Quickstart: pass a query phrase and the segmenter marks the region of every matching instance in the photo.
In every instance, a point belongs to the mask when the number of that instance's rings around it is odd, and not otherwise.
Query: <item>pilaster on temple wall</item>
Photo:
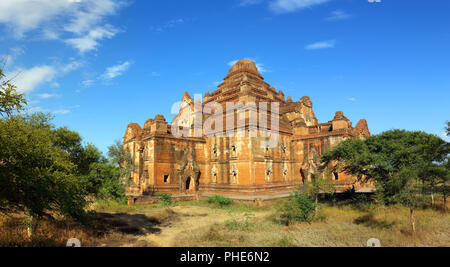
[[[361,119],[354,129],[352,123],[341,111],[337,112],[332,120],[326,123],[319,123],[314,113],[312,100],[306,96],[295,102],[280,90],[278,92],[267,83],[258,71],[254,62],[247,60],[240,60],[233,66],[218,89],[203,96],[203,103],[192,99],[187,92],[183,96],[180,112],[169,125],[162,114],[146,121],[143,128],[134,123],[128,125],[123,141],[125,150],[131,154],[136,168],[131,177],[133,182],[127,190],[130,195],[142,195],[160,192],[175,194],[197,193],[204,194],[255,195],[280,193],[294,190],[299,185],[319,175],[318,167],[321,154],[349,138],[365,138],[370,135],[367,122]],[[334,176],[335,182],[350,186],[356,179],[337,172]],[[267,146],[268,137],[260,134],[274,131],[278,133],[277,143],[271,146]],[[210,110],[205,114],[206,107],[215,103],[222,108],[223,114]],[[215,123],[209,125],[211,131],[206,135],[204,126],[207,121]],[[236,131],[243,130],[244,135],[228,135],[230,130]],[[236,109],[227,113],[227,104],[231,103]],[[233,124],[227,124],[227,119],[233,118]],[[250,134],[255,129],[256,136]],[[242,103],[240,112],[238,102]],[[243,120],[238,122],[239,114]],[[222,124],[221,128],[216,126]]]

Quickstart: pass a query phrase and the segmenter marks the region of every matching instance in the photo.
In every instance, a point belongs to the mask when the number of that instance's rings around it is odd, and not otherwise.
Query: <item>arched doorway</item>
[[[304,169],[300,169],[300,173],[301,179],[303,184],[305,184],[307,179],[306,178],[307,174],[305,170]]]
[[[185,188],[186,192],[190,191],[192,189],[191,186],[191,177],[189,176],[186,180],[185,184]]]
[[[188,172],[180,177],[180,188],[182,193],[194,193],[198,191],[199,187],[199,182],[200,172],[198,171],[188,171]]]

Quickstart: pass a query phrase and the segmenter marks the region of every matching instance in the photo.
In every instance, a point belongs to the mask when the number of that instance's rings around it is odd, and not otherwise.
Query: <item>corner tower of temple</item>
[[[342,111],[337,111],[332,120],[325,123],[319,123],[314,113],[312,100],[307,95],[294,102],[290,96],[286,98],[283,92],[272,87],[266,82],[253,61],[244,59],[236,62],[216,90],[210,93],[206,92],[201,103],[199,99],[194,99],[186,92],[182,98],[180,112],[170,124],[160,114],[146,121],[143,128],[134,123],[128,125],[123,141],[125,150],[130,152],[136,167],[130,178],[132,182],[126,191],[129,195],[135,197],[166,193],[174,195],[188,195],[205,196],[219,194],[242,199],[272,198],[288,194],[300,185],[325,174],[319,171],[320,155],[348,138],[365,138],[371,135],[366,120],[360,120],[355,128]],[[260,135],[252,136],[248,132],[256,126],[249,118],[254,115],[258,118],[258,122],[264,117],[268,120],[264,130],[273,131],[271,121],[278,121],[278,139],[275,146],[265,146],[268,137]],[[339,192],[353,187],[357,190],[365,190],[367,185],[361,184],[353,177],[338,172],[330,167],[331,178]],[[237,110],[227,115],[226,112],[228,103],[236,104],[243,103],[245,117],[244,124],[240,125],[236,122],[230,126],[226,124],[226,118],[236,117]],[[213,135],[207,135],[201,127],[215,116],[223,116],[223,128],[217,128]],[[224,111],[223,115],[205,112],[207,105],[217,103]],[[243,136],[228,136],[225,131],[243,129],[248,133]],[[272,104],[278,104],[278,112],[272,113]],[[266,103],[268,108],[260,108],[260,103]],[[180,127],[184,130],[177,132]]]

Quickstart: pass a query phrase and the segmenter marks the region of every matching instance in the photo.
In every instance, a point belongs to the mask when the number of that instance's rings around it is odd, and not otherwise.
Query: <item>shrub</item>
[[[253,213],[249,212],[245,212],[243,215],[242,219],[236,218],[230,219],[232,220],[227,220],[225,221],[225,225],[228,229],[233,230],[242,230],[244,231],[254,227],[256,225],[250,221],[256,216]]]
[[[201,239],[205,241],[215,242],[224,240],[225,239],[224,237],[221,233],[221,227],[217,224],[215,224],[211,226],[209,230],[202,235]]]
[[[222,207],[224,206],[228,206],[232,204],[233,202],[233,200],[227,197],[218,195],[214,195],[214,196],[209,197],[207,201],[209,202],[207,203],[217,204]]]
[[[288,200],[284,202],[280,208],[280,217],[281,221],[287,224],[291,223],[295,221],[304,222],[310,222],[315,219],[315,215],[316,205],[312,199],[305,194],[300,194],[296,191],[295,194],[288,199]]]
[[[351,204],[352,204],[356,207],[362,209],[368,208],[370,206],[371,202],[370,198],[367,195],[363,194],[358,194],[351,198]]]
[[[159,196],[159,204],[160,204],[164,206],[169,206],[173,204],[173,200],[171,195],[165,194],[160,194],[156,195]]]

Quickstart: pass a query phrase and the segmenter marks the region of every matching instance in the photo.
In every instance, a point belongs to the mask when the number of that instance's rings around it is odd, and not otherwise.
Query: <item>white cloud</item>
[[[180,18],[178,19],[174,19],[167,22],[162,25],[154,26],[153,25],[150,29],[153,31],[158,32],[164,32],[164,31],[169,29],[174,28],[185,23],[192,21],[194,19],[186,19]]]
[[[98,46],[100,41],[104,39],[110,39],[114,37],[119,31],[110,25],[105,26],[96,28],[91,30],[85,35],[80,37],[67,39],[65,42],[78,50],[82,53],[84,53],[92,50],[96,50]]]
[[[82,63],[79,61],[72,60],[71,62],[66,65],[61,66],[59,67],[60,69],[63,73],[67,73],[75,70],[82,66]]]
[[[64,27],[66,31],[75,33],[81,35],[91,30],[93,25],[97,25],[101,24],[104,18],[111,15],[114,15],[117,11],[123,4],[123,1],[105,0],[84,0],[82,1],[77,1],[76,7],[73,11],[73,16],[69,24]]]
[[[231,67],[235,65],[239,60],[235,60],[228,62],[227,65]]]
[[[446,132],[442,132],[441,135],[441,137],[444,141],[449,142],[450,142],[450,137],[449,135],[448,137]]]
[[[348,101],[355,102],[357,101],[357,99],[353,97],[349,98],[348,97]]]
[[[59,88],[60,86],[61,85],[57,82],[53,82],[52,84],[51,82],[51,87],[55,88]]]
[[[85,80],[80,83],[85,87],[90,87],[94,82],[94,80]]]
[[[65,107],[53,110],[52,109],[44,108],[43,108],[39,106],[34,106],[34,104],[38,104],[40,102],[37,100],[32,100],[34,101],[29,101],[25,113],[32,113],[39,112],[48,113],[52,113],[56,115],[64,115],[72,112],[72,111],[81,107],[80,105],[75,105],[67,107]]]
[[[26,112],[31,113],[42,112],[46,112],[48,111],[42,108],[43,107],[35,106],[28,106],[27,108],[26,106],[26,111],[23,113],[28,113]]]
[[[331,21],[339,20],[343,20],[347,19],[351,17],[352,16],[342,10],[335,10],[331,12],[330,16],[325,19]]]
[[[53,94],[44,93],[42,94],[38,94],[38,97],[42,99],[47,99],[56,97],[59,95]]]
[[[239,5],[240,6],[244,7],[247,6],[259,4],[264,0],[242,0]]]
[[[65,109],[59,109],[61,110],[56,110],[52,112],[52,113],[60,115],[64,115],[69,113],[72,111]]]
[[[0,3],[0,22],[6,24],[14,33],[17,38],[21,38],[25,32],[36,29],[44,23],[49,21],[59,15],[67,14],[73,7],[74,3],[64,0],[42,0],[38,1],[30,0],[2,0]]]
[[[306,46],[305,47],[306,50],[315,50],[320,49],[333,48],[335,45],[336,41],[334,40],[326,40],[328,41],[323,41],[310,44]]]
[[[51,83],[50,86],[58,88],[59,84],[53,80],[59,75],[63,75],[80,67],[81,63],[77,61],[72,61],[65,65],[58,64],[50,65],[40,65],[27,69],[22,68],[18,68],[11,72],[6,73],[7,77],[12,80],[13,84],[17,86],[17,91],[24,93],[28,93],[34,90],[39,86],[46,83]]]
[[[122,64],[117,65],[113,66],[107,68],[105,72],[100,78],[104,79],[105,80],[110,80],[122,75],[125,72],[129,69],[132,64],[130,61],[127,61]]]
[[[256,63],[256,66],[259,72],[262,73],[268,72],[268,71],[264,66],[264,64],[260,63]]]
[[[25,54],[25,49],[21,46],[16,46],[18,47],[13,47],[9,49],[7,53],[3,55],[0,55],[0,63],[6,65],[4,66],[9,67],[13,65],[16,58],[24,54]]]
[[[275,12],[278,13],[286,13],[293,12],[316,5],[322,4],[327,2],[330,0],[273,0],[269,5],[270,9]]]
[[[40,30],[43,38],[53,40],[60,39],[62,35],[70,35],[65,42],[83,53],[95,49],[98,45],[98,41],[107,38],[111,38],[119,31],[113,27],[103,23],[108,16],[115,15],[119,9],[123,6],[125,1],[107,0],[0,0],[0,22],[6,25],[16,38],[23,38],[26,33],[35,30]]]
[[[34,90],[38,86],[42,84],[47,82],[51,82],[55,77],[58,71],[52,66],[46,65],[42,65],[40,66],[36,66],[32,68],[28,69],[19,69],[15,71],[16,75],[6,75],[9,77],[13,77],[13,82],[17,87],[19,92],[28,93]]]

